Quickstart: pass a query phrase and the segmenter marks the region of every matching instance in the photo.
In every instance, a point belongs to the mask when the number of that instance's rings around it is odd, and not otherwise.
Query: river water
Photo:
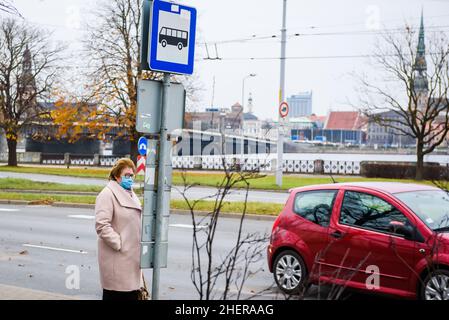
[[[348,161],[355,161],[359,162],[364,161],[376,161],[399,162],[416,162],[416,155],[410,154],[373,154],[333,153],[297,153],[293,154],[284,154],[284,159],[289,160],[315,160]],[[434,162],[442,164],[449,164],[449,155],[435,155],[431,154],[424,157],[425,162]]]
[[[404,162],[416,162],[416,155],[412,154],[392,154],[370,153],[286,153],[282,156],[284,160],[313,160],[336,161],[354,161],[356,162],[369,161]],[[449,164],[449,155],[431,154],[424,157],[425,162],[431,162],[440,163],[441,165],[445,165]],[[255,155],[253,154],[248,157],[269,160],[274,159],[278,156],[275,154],[261,154]]]

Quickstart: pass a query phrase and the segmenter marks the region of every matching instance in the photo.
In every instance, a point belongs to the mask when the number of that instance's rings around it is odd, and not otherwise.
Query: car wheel
[[[178,43],[178,49],[181,50],[183,49],[183,44],[182,43]]]
[[[424,281],[421,291],[420,298],[423,300],[449,300],[449,271],[443,270],[437,270],[430,273],[429,274]]]
[[[273,272],[275,281],[278,287],[284,292],[288,294],[298,293],[303,285],[305,281],[307,274],[305,265],[302,258],[294,251],[290,250],[287,250],[280,253],[275,260],[273,267]]]
[[[162,40],[161,44],[163,48],[164,47],[165,48],[167,44],[166,40]]]

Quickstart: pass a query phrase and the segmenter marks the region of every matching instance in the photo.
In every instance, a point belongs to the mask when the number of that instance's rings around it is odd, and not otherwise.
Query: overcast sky
[[[348,110],[347,100],[354,101],[355,80],[350,73],[366,70],[367,61],[363,58],[335,58],[335,56],[349,56],[371,54],[375,51],[375,42],[379,35],[375,32],[365,32],[402,27],[406,21],[418,28],[421,8],[424,9],[426,27],[449,32],[449,0],[288,0],[288,10],[287,27],[289,36],[298,33],[303,35],[289,37],[287,47],[287,59],[286,92],[287,96],[303,91],[313,90],[313,112],[325,115],[330,108]],[[199,42],[207,42],[210,56],[215,57],[214,43],[218,43],[218,55],[223,60],[209,61],[196,61],[195,70],[204,89],[200,105],[205,108],[212,104],[212,83],[215,76],[215,92],[213,104],[217,107],[229,107],[236,102],[240,102],[242,94],[242,78],[251,73],[256,73],[257,77],[246,80],[246,100],[250,91],[254,98],[254,113],[261,118],[277,118],[280,62],[280,37],[245,42],[227,41],[251,37],[280,36],[282,12],[282,0],[185,0],[179,2],[196,7],[199,15],[198,26],[200,33]],[[14,0],[15,4],[24,17],[29,21],[54,31],[54,39],[67,41],[74,53],[80,48],[79,41],[83,36],[86,13],[96,6],[99,1],[89,0]],[[207,56],[204,44],[196,47],[199,59]]]

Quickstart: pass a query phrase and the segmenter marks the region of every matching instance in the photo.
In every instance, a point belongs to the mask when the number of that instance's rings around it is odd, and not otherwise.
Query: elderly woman
[[[97,197],[95,208],[96,221],[95,225],[98,236],[98,257],[101,282],[103,289],[103,300],[138,300],[142,277],[140,266],[141,215],[141,204],[133,189],[133,183],[136,172],[136,168],[132,160],[124,158],[117,161],[110,173],[109,182]]]

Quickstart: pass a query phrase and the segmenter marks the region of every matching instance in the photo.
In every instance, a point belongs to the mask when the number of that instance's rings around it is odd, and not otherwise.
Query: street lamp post
[[[240,124],[241,143],[240,154],[241,154],[240,163],[241,169],[243,165],[244,153],[244,142],[243,123],[243,117],[244,109],[245,101],[244,103],[245,95],[245,82],[248,78],[255,77],[256,77],[256,74],[252,73],[243,78],[242,85],[242,120]]]
[[[279,106],[285,100],[285,80],[286,58],[287,32],[287,0],[283,0],[283,14],[281,36],[281,53],[280,76]],[[286,119],[284,119],[279,115],[278,133],[277,156],[276,181],[277,186],[282,186],[283,178],[283,155],[284,133],[283,131],[286,123]]]

